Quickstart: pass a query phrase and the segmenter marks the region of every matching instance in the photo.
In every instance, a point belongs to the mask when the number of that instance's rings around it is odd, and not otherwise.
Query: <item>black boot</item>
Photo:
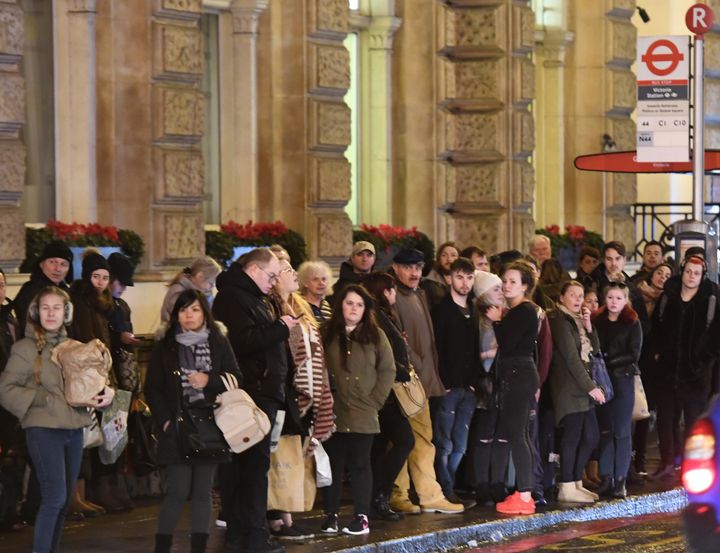
[[[173,536],[166,534],[155,534],[155,546],[154,553],[170,553],[172,545]]]
[[[191,533],[191,549],[190,553],[205,553],[209,534],[203,533]]]
[[[477,503],[481,506],[490,507],[494,506],[495,502],[494,502],[490,492],[490,484],[486,482],[482,482],[477,485],[476,490],[476,497]]]
[[[612,496],[617,499],[623,499],[627,497],[626,484],[626,477],[619,477],[615,479]]]
[[[383,493],[379,493],[372,501],[371,512],[371,517],[394,522],[399,520],[403,517],[398,513],[392,510],[389,505],[389,500],[387,495]]]
[[[601,483],[598,488],[597,493],[600,497],[605,499],[609,499],[613,498],[614,486],[614,481],[613,477],[607,476],[601,476]]]
[[[495,503],[499,503],[503,501],[507,498],[508,494],[505,484],[501,482],[502,483],[491,483],[489,489],[491,498]]]

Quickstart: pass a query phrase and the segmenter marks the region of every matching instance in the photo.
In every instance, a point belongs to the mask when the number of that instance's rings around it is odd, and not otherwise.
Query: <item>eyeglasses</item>
[[[279,278],[277,274],[267,272],[266,270],[258,265],[257,265],[260,270],[267,275],[268,278],[270,283],[277,282]]]
[[[281,274],[286,273],[296,273],[296,271],[295,269],[291,267],[287,267],[287,268],[281,270],[280,272]]]

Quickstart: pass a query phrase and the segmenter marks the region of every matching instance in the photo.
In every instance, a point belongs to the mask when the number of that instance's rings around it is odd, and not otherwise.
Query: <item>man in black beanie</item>
[[[31,274],[30,280],[23,285],[15,298],[16,310],[19,326],[20,338],[24,336],[28,308],[32,300],[39,291],[48,286],[54,285],[68,292],[70,290],[65,279],[72,280],[72,270],[73,254],[69,247],[62,241],[56,240],[45,245],[42,253],[38,260],[35,268]]]

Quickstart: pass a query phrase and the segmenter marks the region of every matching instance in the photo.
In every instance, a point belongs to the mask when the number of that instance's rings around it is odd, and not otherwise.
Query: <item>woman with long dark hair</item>
[[[496,505],[497,512],[509,514],[530,514],[535,512],[535,505],[532,496],[534,485],[532,449],[529,436],[529,420],[531,407],[539,386],[539,377],[534,357],[539,328],[539,323],[536,305],[529,299],[536,285],[536,276],[527,263],[515,262],[508,265],[502,273],[503,293],[509,308],[505,312],[499,307],[489,307],[485,314],[492,321],[498,346],[497,360],[498,410],[498,421],[494,438],[491,465],[491,484],[499,484],[504,481],[510,452],[515,463],[517,484],[515,493]]]
[[[337,533],[342,477],[346,465],[349,471],[355,512],[355,520],[341,529],[343,533],[354,535],[369,533],[368,517],[372,491],[371,451],[374,435],[380,432],[378,413],[385,404],[395,377],[395,365],[391,346],[383,331],[378,327],[374,313],[372,298],[362,286],[348,285],[336,295],[332,317],[322,328],[328,370],[335,381],[334,403],[337,431],[325,444],[334,477],[332,485],[325,490],[325,520],[321,526],[324,533]]]
[[[161,463],[167,465],[167,492],[160,509],[154,553],[170,553],[173,533],[178,523],[186,499],[191,496],[191,553],[205,553],[212,508],[211,492],[215,468],[218,463],[229,461],[230,455],[207,459],[188,459],[183,451],[173,423],[180,415],[182,405],[203,417],[211,417],[216,396],[227,389],[223,381],[223,376],[240,383],[242,377],[231,347],[225,335],[225,327],[214,320],[204,295],[199,290],[189,289],[180,293],[171,311],[169,323],[158,331],[145,382],[145,394],[157,427],[161,430],[158,449]]]
[[[372,504],[373,514],[386,520],[396,521],[401,517],[389,507],[389,498],[394,483],[415,443],[413,432],[408,419],[401,410],[395,395],[391,393],[379,413],[380,433],[375,436],[372,451],[373,485],[373,497]],[[375,272],[370,274],[363,284],[377,302],[376,316],[380,327],[388,338],[392,348],[396,371],[395,382],[408,382],[410,378],[410,366],[408,345],[392,307],[396,303],[397,286],[394,277],[387,273]]]
[[[629,288],[624,282],[612,281],[605,288],[603,305],[593,318],[593,324],[597,330],[601,347],[612,383],[614,392],[613,399],[596,409],[600,431],[599,454],[599,463],[601,483],[597,493],[602,497],[624,498],[627,494],[626,487],[626,479],[630,465],[632,453],[632,412],[635,398],[634,385],[634,377],[639,371],[638,366],[643,340],[641,325],[637,313],[629,304]]]

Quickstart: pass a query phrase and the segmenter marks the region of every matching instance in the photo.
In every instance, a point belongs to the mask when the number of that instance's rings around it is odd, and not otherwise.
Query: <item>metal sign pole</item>
[[[693,187],[692,216],[695,221],[703,221],[704,205],[704,87],[704,44],[703,35],[695,35],[693,43],[694,49],[693,102],[694,106],[693,115]]]

